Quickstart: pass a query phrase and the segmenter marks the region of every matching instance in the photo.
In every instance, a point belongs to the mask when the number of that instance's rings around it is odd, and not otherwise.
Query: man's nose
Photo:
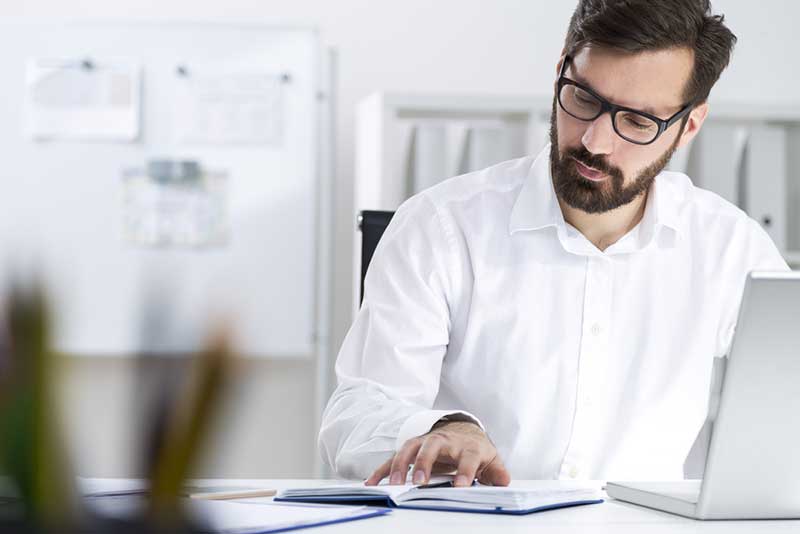
[[[594,154],[611,154],[617,135],[613,128],[611,113],[604,113],[590,123],[581,140],[585,148],[590,152]]]

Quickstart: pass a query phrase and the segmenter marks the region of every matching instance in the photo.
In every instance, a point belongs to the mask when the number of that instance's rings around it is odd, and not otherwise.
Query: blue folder
[[[322,526],[348,522],[358,520],[385,515],[392,511],[388,508],[376,508],[367,510],[362,514],[350,516],[346,518],[319,522],[281,528],[255,531],[248,531],[248,534],[270,534],[277,533]]]

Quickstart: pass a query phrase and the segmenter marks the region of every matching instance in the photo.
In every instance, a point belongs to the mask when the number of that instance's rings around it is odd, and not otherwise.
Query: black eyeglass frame
[[[687,103],[683,108],[666,120],[639,110],[613,104],[588,87],[565,76],[565,72],[568,64],[571,60],[571,56],[565,56],[562,64],[557,83],[557,100],[562,110],[572,117],[585,122],[592,122],[607,112],[611,115],[613,129],[621,138],[631,143],[642,146],[652,144],[671,126],[688,114],[693,108],[693,102]],[[651,141],[643,142],[632,140],[620,133],[616,124],[616,114],[621,111],[629,112],[639,115],[655,122],[659,130]],[[592,118],[588,119],[577,116],[567,110],[561,101],[561,93],[564,85],[572,85],[588,93],[600,103],[600,111]]]

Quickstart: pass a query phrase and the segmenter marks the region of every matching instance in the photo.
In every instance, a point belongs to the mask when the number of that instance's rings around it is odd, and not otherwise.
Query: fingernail
[[[417,471],[414,475],[413,480],[414,484],[423,484],[425,481],[425,473],[422,471]]]
[[[467,486],[468,484],[468,480],[466,476],[462,475],[457,475],[454,481],[454,485],[457,486]]]
[[[391,474],[390,484],[397,485],[402,483],[402,473],[398,472],[395,472]]]

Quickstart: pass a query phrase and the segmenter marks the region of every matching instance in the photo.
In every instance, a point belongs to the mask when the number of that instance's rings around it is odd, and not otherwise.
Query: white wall
[[[313,438],[314,366],[310,361],[276,361],[238,360],[234,366],[233,387],[228,390],[213,420],[214,429],[197,471],[198,476],[281,478],[312,477],[316,445]],[[162,381],[167,371],[175,378],[185,376],[187,362],[177,359],[140,361],[111,357],[70,357],[62,361],[61,428],[68,438],[77,473],[82,476],[142,476],[143,429],[150,427],[157,380]]]
[[[353,140],[354,108],[358,100],[375,90],[549,95],[556,61],[574,1],[493,0],[293,0],[289,1],[235,0],[7,0],[0,5],[0,16],[104,18],[108,17],[171,18],[257,21],[270,24],[311,25],[320,28],[324,42],[338,49],[337,153],[335,207],[335,242],[334,347],[338,347],[349,325],[351,290]],[[724,75],[713,96],[727,100],[760,101],[797,101],[800,67],[796,54],[800,49],[800,36],[795,27],[800,15],[800,3],[795,0],[715,0],[715,10],[726,14],[728,23],[740,39],[731,67]],[[265,420],[275,422],[253,427],[250,433],[272,432],[275,439],[304,443],[293,465],[305,465],[303,455],[315,454],[306,444],[316,437],[311,424],[281,428],[282,423],[299,415],[295,412],[287,416],[280,407],[264,405]],[[242,457],[240,465],[252,465],[258,473],[283,472],[287,461],[278,458],[267,445],[263,452],[252,457]],[[299,380],[300,393],[311,397],[313,381]],[[276,379],[268,373],[264,375],[264,386],[268,391]],[[276,362],[272,367],[292,366]],[[311,419],[311,414],[299,414],[303,418]]]

